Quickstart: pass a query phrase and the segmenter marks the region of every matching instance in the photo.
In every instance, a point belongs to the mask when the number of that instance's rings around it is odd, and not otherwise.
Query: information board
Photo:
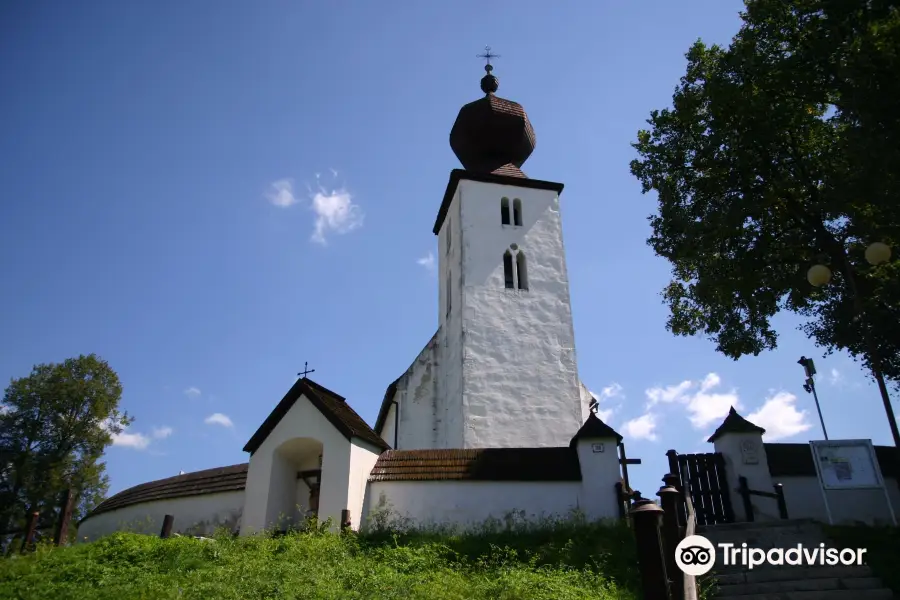
[[[849,489],[872,488],[877,489],[883,487],[883,482],[877,460],[874,453],[874,448],[868,440],[839,440],[822,442],[821,441],[811,442],[813,457],[817,464],[824,489]]]
[[[834,524],[829,498],[830,493],[844,494],[836,490],[879,490],[883,495],[891,521],[896,525],[897,521],[877,458],[871,440],[832,440],[828,441],[811,441],[810,446],[829,523]]]

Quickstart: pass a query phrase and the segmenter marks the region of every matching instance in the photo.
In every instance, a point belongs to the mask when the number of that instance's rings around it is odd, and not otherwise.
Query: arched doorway
[[[293,438],[282,443],[276,450],[271,483],[272,489],[280,491],[270,498],[268,514],[270,523],[277,523],[276,530],[284,531],[303,527],[308,518],[319,516],[319,502],[322,479],[323,443],[315,438]]]

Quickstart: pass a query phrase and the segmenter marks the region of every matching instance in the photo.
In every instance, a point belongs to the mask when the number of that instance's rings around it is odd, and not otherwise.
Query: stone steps
[[[749,569],[742,565],[723,565],[721,550],[717,550],[717,561],[712,573],[717,583],[714,597],[726,600],[892,600],[894,596],[871,571],[867,566],[830,566],[822,565],[800,566],[778,566],[762,565]],[[804,520],[787,520],[765,523],[745,523],[700,527],[696,533],[709,539],[713,544],[732,543],[736,549],[746,542],[748,547],[764,549],[796,547],[799,543],[809,550],[823,544],[827,547],[833,547],[816,522]]]

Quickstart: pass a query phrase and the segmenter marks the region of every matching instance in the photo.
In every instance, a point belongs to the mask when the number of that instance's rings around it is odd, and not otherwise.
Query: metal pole
[[[809,383],[814,399],[823,432],[824,437],[827,442],[829,440],[825,425],[819,401],[816,390],[814,381],[812,377],[809,378]]]
[[[878,349],[871,336],[864,314],[864,308],[860,297],[852,268],[845,254],[841,257],[844,270],[853,299],[857,316],[862,322],[865,339],[867,345],[872,371],[878,385],[888,419],[895,447],[900,447],[900,433],[881,370]]]

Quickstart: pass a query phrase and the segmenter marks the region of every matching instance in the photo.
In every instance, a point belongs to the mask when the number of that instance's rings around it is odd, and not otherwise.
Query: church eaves
[[[349,405],[343,397],[307,378],[301,378],[296,382],[245,445],[243,451],[253,454],[261,445],[301,395],[305,396],[334,427],[349,440],[357,438],[372,444],[381,450],[390,448],[385,442]]]

